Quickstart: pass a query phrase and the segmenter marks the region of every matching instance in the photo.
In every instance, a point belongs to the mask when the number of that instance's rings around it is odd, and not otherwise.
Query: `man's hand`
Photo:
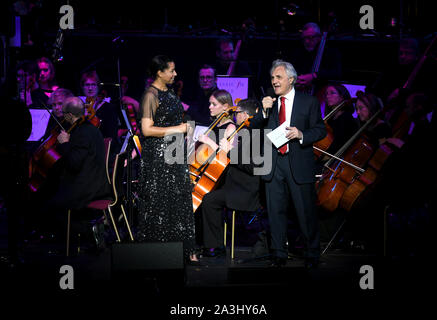
[[[295,127],[288,127],[287,125],[286,130],[286,138],[290,140],[293,139],[299,139],[299,140],[303,138],[303,136],[302,132]]]
[[[60,132],[57,138],[58,142],[61,144],[68,142],[69,142],[70,136],[71,135],[64,131],[61,131],[61,134]]]
[[[262,103],[264,111],[265,112],[268,110],[266,109],[271,109],[273,105],[273,104],[276,100],[276,98],[273,98],[269,96],[267,96],[263,98]]]

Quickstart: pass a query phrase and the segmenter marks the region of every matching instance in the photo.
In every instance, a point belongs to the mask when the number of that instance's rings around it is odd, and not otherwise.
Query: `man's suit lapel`
[[[296,91],[295,92],[294,100],[293,104],[292,113],[290,119],[290,127],[295,126],[295,116],[297,113],[297,108],[299,108],[301,98],[300,94]]]

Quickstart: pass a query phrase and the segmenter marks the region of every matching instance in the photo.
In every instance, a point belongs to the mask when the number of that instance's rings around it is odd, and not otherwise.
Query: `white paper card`
[[[198,139],[199,135],[200,135],[207,131],[208,127],[204,126],[202,126],[196,125],[194,130],[193,137],[193,141],[198,141]]]
[[[286,136],[286,128],[288,125],[286,121],[284,123],[269,133],[268,132],[267,136],[274,146],[279,149],[280,147],[289,141],[289,140]]]

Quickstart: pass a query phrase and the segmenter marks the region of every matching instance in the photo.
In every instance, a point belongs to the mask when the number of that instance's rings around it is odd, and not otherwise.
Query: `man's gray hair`
[[[274,70],[278,67],[282,66],[283,67],[284,67],[286,73],[289,78],[294,78],[292,85],[294,85],[297,79],[297,73],[295,69],[291,63],[278,59],[273,61],[272,66],[270,70],[270,75],[272,75]]]
[[[69,89],[61,88],[57,88],[52,94],[48,100],[48,104],[53,104],[56,98],[61,97],[63,101],[64,100],[67,98],[75,96],[74,95]]]

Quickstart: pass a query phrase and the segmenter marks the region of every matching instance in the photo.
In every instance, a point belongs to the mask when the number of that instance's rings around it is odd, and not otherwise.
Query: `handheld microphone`
[[[271,98],[276,98],[276,95],[273,88],[269,87],[265,93],[263,89],[262,90],[262,91],[265,97],[268,96],[273,97]],[[267,119],[269,117],[270,111],[271,108],[270,108],[265,111]]]

